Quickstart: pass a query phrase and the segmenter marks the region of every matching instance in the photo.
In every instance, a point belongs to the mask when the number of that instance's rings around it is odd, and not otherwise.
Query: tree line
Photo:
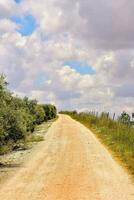
[[[35,100],[28,99],[28,97],[21,98],[17,96],[14,96],[10,90],[8,88],[8,84],[4,75],[0,75],[0,153],[4,153],[6,150],[3,148],[5,147],[11,150],[14,146],[15,143],[20,140],[25,140],[26,137],[28,133],[32,133],[34,130],[36,125],[40,124],[45,121],[52,120],[50,119],[56,118],[57,113],[56,108],[54,105],[49,104],[40,104]]]

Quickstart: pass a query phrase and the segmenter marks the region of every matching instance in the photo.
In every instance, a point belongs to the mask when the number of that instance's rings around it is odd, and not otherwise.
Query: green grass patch
[[[115,121],[105,116],[101,116],[99,117],[89,114],[85,113],[81,113],[79,114],[70,112],[66,112],[66,114],[68,114],[74,119],[80,122],[93,131],[100,139],[104,144],[106,144],[116,157],[118,157],[124,166],[126,166],[130,173],[134,176],[134,127],[133,127],[130,125],[126,125],[121,123],[117,121]]]

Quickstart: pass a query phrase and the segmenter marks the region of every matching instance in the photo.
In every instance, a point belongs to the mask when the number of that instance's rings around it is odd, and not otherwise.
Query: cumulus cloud
[[[90,110],[107,110],[113,112],[119,112],[124,109],[130,112],[134,110],[134,96],[133,89],[134,83],[133,79],[134,75],[134,43],[133,41],[134,29],[132,25],[134,18],[134,6],[132,1],[120,0],[117,2],[102,0],[99,1],[95,0],[61,0],[40,0],[36,1],[30,0],[22,0],[20,4],[15,3],[15,1],[10,0],[0,1],[0,72],[5,73],[7,76],[11,87],[17,94],[26,95],[32,98],[36,98],[42,102],[47,102],[56,103],[60,109],[77,109],[81,110],[85,109]],[[26,14],[34,17],[38,25],[35,31],[29,35],[24,35],[17,32],[19,25],[12,21],[12,17],[17,14],[21,16]],[[87,64],[95,70],[95,74],[83,74],[77,71],[77,66],[74,70],[71,66],[65,66],[65,63],[72,60]]]
[[[7,19],[1,19],[0,22],[0,35],[3,35],[5,33],[6,34],[8,32],[14,32],[17,27],[17,25],[9,20]]]
[[[14,12],[16,8],[16,6],[15,1],[11,0],[3,0],[5,1],[1,0],[0,1],[0,18],[1,18],[5,17],[6,18],[11,16]]]
[[[67,25],[71,24],[71,30],[73,30],[73,34],[83,41],[84,40],[89,45],[95,48],[106,49],[112,49],[133,48],[134,46],[133,38],[134,30],[133,26],[134,12],[134,1],[120,0],[118,2],[103,0],[98,1],[96,0],[88,0],[82,1],[83,0],[74,1],[76,0],[71,1],[65,0],[63,1],[57,1],[58,6],[62,9],[66,20],[64,21]],[[74,22],[72,27],[70,20],[73,15],[71,22]],[[77,21],[79,15],[80,20]]]

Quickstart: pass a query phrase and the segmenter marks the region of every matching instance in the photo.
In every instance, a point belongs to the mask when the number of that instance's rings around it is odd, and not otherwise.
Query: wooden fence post
[[[115,112],[113,115],[113,120],[115,120]]]

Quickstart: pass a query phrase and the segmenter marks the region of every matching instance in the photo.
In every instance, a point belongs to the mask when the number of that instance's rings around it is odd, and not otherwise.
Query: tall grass
[[[117,121],[115,121],[109,118],[105,115],[97,116],[91,115],[93,114],[82,113],[78,114],[75,112],[66,112],[67,115],[68,113],[71,117],[85,125],[85,126],[89,128],[100,138],[102,142],[106,144],[114,153],[130,171],[134,176],[134,127],[133,127],[130,125],[126,125],[121,123]]]

